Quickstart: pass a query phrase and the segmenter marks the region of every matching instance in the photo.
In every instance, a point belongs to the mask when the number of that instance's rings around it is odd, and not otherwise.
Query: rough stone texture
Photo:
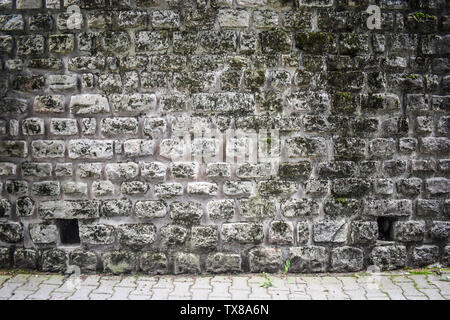
[[[242,272],[242,260],[240,254],[232,254],[222,253],[218,252],[210,255],[209,254],[206,260],[206,271],[213,273],[227,273]]]
[[[406,266],[406,248],[403,246],[379,246],[372,249],[371,257],[373,264],[377,266],[383,270],[392,270]]]
[[[199,256],[189,253],[187,253],[179,252],[175,254],[174,261],[174,274],[195,273],[200,273],[201,269],[200,268],[200,263]]]
[[[107,252],[103,254],[103,258],[104,270],[109,273],[116,274],[129,273],[135,270],[136,266],[136,258],[134,253],[126,251],[110,251],[112,252]]]
[[[70,265],[74,265],[79,267],[81,272],[86,273],[91,273],[96,271],[97,269],[98,260],[97,256],[94,251],[89,251],[81,249],[76,249],[70,253]]]
[[[86,272],[122,273],[140,271],[150,274],[213,272],[276,272],[289,257],[294,272],[359,271],[373,264],[390,269],[439,263],[448,265],[450,210],[450,140],[449,13],[445,1],[237,0],[174,1],[0,0],[0,265],[63,272],[71,262]],[[381,29],[371,31],[367,26],[367,6],[378,3],[383,17]],[[82,18],[79,24],[66,10],[71,5],[81,6]]]
[[[168,264],[167,257],[161,253],[145,252],[140,256],[139,263],[140,270],[146,273],[153,274],[166,274],[168,271]]]
[[[249,256],[250,272],[277,272],[280,270],[282,263],[282,254],[280,249],[272,248],[257,248],[250,250]]]
[[[331,269],[335,272],[353,272],[361,270],[363,267],[363,251],[360,249],[352,247],[340,247],[332,250],[331,255]]]
[[[329,259],[328,254],[325,247],[311,246],[306,246],[302,247],[291,247],[289,250],[289,258],[291,262],[290,272],[299,273],[324,272],[327,270],[327,264]]]

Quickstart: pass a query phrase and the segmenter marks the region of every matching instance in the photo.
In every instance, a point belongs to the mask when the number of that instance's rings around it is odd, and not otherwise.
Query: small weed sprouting
[[[291,263],[290,259],[287,259],[285,263],[285,273],[287,274],[289,271],[291,264]]]
[[[260,286],[261,287],[267,288],[272,287],[275,285],[272,282],[272,277],[270,277],[267,273],[263,272],[264,282],[261,283]]]

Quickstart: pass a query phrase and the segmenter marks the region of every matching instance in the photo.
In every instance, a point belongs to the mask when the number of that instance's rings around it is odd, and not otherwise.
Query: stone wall
[[[0,266],[60,272],[79,266],[83,272],[208,273],[283,271],[287,260],[290,272],[358,271],[374,265],[384,269],[425,266],[437,263],[449,266],[450,190],[450,46],[448,1],[442,0],[89,0],[0,0],[1,103],[0,107]],[[381,10],[381,28],[371,28],[366,22],[375,16],[365,10],[372,4]]]

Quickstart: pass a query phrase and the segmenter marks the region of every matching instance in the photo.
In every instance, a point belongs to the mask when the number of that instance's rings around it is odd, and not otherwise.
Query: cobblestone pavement
[[[450,283],[448,279],[450,272],[445,271],[442,275],[432,274],[414,274],[407,272],[387,273],[371,276],[364,274],[291,275],[270,275],[272,287],[261,287],[265,280],[264,275],[208,276],[127,276],[83,275],[79,277],[47,274],[30,274],[0,275],[0,300],[7,300],[62,300],[100,300],[129,299],[133,300],[144,299],[193,299],[228,300],[303,299],[309,300],[326,299],[364,300],[369,299],[382,300],[450,300]]]

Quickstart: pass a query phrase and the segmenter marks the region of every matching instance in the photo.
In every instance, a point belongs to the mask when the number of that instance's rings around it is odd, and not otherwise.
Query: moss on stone
[[[436,16],[421,12],[416,12],[413,16],[415,20],[415,21],[419,22],[423,22],[431,20],[437,20],[437,18]]]
[[[334,36],[330,33],[324,32],[312,32],[308,33],[298,33],[295,38],[296,42],[296,46],[298,49],[310,52],[317,52],[321,51],[326,50],[327,45],[328,45],[334,40]]]
[[[342,204],[344,207],[348,207],[348,199],[346,198],[335,198],[334,201],[336,203]]]
[[[415,80],[419,79],[419,76],[415,74],[410,74],[406,76],[406,77],[410,79]]]
[[[272,229],[275,233],[279,234],[283,234],[287,231],[288,227],[287,223],[286,223],[282,221],[277,221],[272,223]]]
[[[351,100],[352,96],[351,93],[347,92],[343,92],[342,91],[341,96],[347,100]]]

